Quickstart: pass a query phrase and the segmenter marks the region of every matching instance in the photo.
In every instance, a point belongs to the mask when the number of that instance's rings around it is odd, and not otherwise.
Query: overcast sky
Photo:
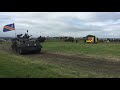
[[[80,37],[84,37],[88,35],[89,34],[95,35],[100,38],[111,38],[109,37],[116,38],[120,38],[120,12],[0,12],[0,37],[12,36],[13,38],[15,35],[15,31],[3,32],[3,27],[8,24],[15,23],[15,27],[17,35],[18,34],[23,34],[27,31],[25,30],[29,30],[29,34],[35,36],[33,37],[44,36],[67,36]]]

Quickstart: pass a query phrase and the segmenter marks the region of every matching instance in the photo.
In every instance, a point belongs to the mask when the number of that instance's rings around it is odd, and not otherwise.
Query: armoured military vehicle
[[[17,37],[13,39],[12,40],[12,46],[11,44],[12,49],[16,51],[17,53],[22,54],[32,52],[40,53],[42,47],[40,43],[37,39],[33,39],[29,38],[32,37],[28,35],[28,30],[26,35],[26,32],[25,35],[22,37],[23,34],[21,34],[17,35]]]
[[[67,42],[74,42],[74,38],[72,37],[66,37],[64,41]]]

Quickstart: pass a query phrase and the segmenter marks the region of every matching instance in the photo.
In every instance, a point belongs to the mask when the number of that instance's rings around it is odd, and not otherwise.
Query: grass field
[[[112,44],[108,43],[102,44],[103,43],[99,44],[100,43],[96,44],[81,44],[79,43],[75,44],[77,43],[65,42],[60,42],[62,43],[56,42],[47,42],[43,44],[44,48],[46,51],[55,52],[60,52],[65,53],[76,54],[80,55],[79,54],[81,55],[82,54],[94,56],[107,57],[116,57],[120,58],[120,44],[116,44],[110,43]]]
[[[46,42],[42,44],[43,46],[42,53],[40,54],[35,54],[19,55],[11,51],[13,50],[10,49],[10,44],[9,43],[5,43],[0,45],[0,77],[3,78],[49,78],[99,78],[106,77],[104,78],[115,77],[120,77],[120,44],[85,44],[62,42]]]

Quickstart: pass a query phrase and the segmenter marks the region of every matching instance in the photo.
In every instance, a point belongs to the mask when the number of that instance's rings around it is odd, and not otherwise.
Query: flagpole
[[[16,37],[16,27],[15,29],[15,39]],[[15,24],[13,22],[14,26],[15,28]]]
[[[15,38],[16,36],[16,28],[15,30]]]

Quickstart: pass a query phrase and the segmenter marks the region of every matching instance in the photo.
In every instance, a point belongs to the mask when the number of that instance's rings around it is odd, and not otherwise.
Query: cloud
[[[21,34],[20,33],[24,34],[27,31],[25,30],[29,30],[29,33],[36,37],[41,36],[39,35],[46,36],[65,36],[82,37],[86,36],[89,34],[93,34],[97,36],[98,37],[116,37],[120,38],[120,17],[120,13],[118,12],[0,12],[0,36],[14,36],[14,31],[4,33],[3,31],[2,33],[3,27],[4,25],[9,24],[14,22],[15,24],[17,34]]]

